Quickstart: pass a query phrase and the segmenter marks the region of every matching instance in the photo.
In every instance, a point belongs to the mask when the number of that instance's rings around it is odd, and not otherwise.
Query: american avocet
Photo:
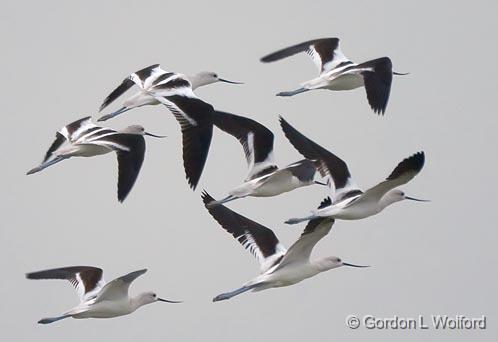
[[[242,84],[239,82],[235,82],[220,78],[213,72],[202,72],[190,77],[180,74],[166,71],[161,68],[159,64],[154,64],[131,74],[123,80],[121,84],[107,96],[100,107],[99,112],[104,109],[134,85],[137,85],[140,90],[123,103],[123,107],[112,113],[102,116],[98,121],[104,121],[134,108],[149,105],[156,105],[160,103],[152,94],[160,94],[165,90],[169,93],[172,87],[171,81],[173,80],[183,87],[183,83],[188,82],[191,89],[194,90],[199,87],[218,82],[222,82],[236,84]]]
[[[160,298],[153,292],[144,292],[135,297],[130,297],[128,293],[129,288],[132,282],[147,271],[146,269],[139,270],[120,277],[106,283],[103,278],[103,270],[99,268],[88,266],[73,266],[69,267],[59,268],[25,274],[28,279],[59,279],[68,280],[75,288],[79,295],[80,303],[74,308],[60,316],[48,318],[43,318],[37,322],[41,324],[47,324],[67,318],[72,317],[77,319],[88,318],[110,318],[130,314],[142,306],[158,301],[172,303],[181,303],[177,301],[172,301]]]
[[[122,203],[135,183],[143,162],[146,147],[143,135],[161,138],[164,136],[159,136],[146,132],[142,126],[136,125],[130,126],[118,131],[107,128],[97,126],[93,124],[90,117],[85,117],[63,127],[56,134],[56,138],[46,153],[44,158],[41,164],[27,172],[28,175],[38,172],[63,160],[73,157],[90,157],[108,153],[114,151],[117,155],[119,171],[118,174],[118,200]]]
[[[281,92],[276,95],[281,96],[289,96],[315,89],[344,90],[349,90],[364,86],[366,90],[368,102],[373,110],[379,114],[384,114],[388,102],[392,79],[392,75],[407,75],[392,71],[392,62],[388,57],[384,57],[357,64],[349,60],[339,49],[339,38],[323,38],[308,41],[289,47],[280,50],[261,58],[261,62],[273,62],[293,55],[302,52],[306,52],[312,59],[320,73],[318,77],[309,81],[302,83],[299,89],[292,91]]]
[[[311,261],[310,258],[312,250],[318,241],[328,234],[334,222],[332,218],[320,218],[310,221],[297,241],[287,250],[279,241],[272,230],[257,223],[221,205],[215,206],[208,206],[214,199],[208,194],[204,192],[202,197],[206,207],[215,220],[245,248],[253,254],[260,263],[260,275],[247,282],[241,287],[233,291],[216,296],[213,301],[225,300],[247,291],[259,291],[271,288],[289,286],[328,270],[343,266],[362,267],[369,267],[347,263],[336,257],[327,257]]]
[[[103,109],[133,84],[137,84],[141,90],[125,102],[125,107],[114,113],[103,116],[99,121],[103,121],[120,114],[132,108],[148,104],[162,103],[172,112],[181,126],[183,145],[183,160],[186,177],[191,188],[195,189],[201,176],[208,154],[212,136],[212,123],[213,107],[200,99],[192,92],[193,87],[208,84],[206,80],[208,73],[204,73],[197,77],[193,77],[194,83],[185,76],[177,73],[165,72],[157,64],[130,75],[115,91],[110,94],[101,107]]]
[[[307,186],[315,183],[322,184],[315,180],[316,169],[315,162],[307,159],[301,160],[289,165],[284,168],[279,169],[274,160],[273,149],[274,135],[269,129],[254,120],[240,116],[223,112],[215,111],[213,116],[215,126],[238,139],[243,146],[249,169],[249,172],[243,184],[230,191],[228,196],[221,200],[211,202],[210,205],[217,205],[248,196],[259,197],[265,197],[276,196],[303,186]]]
[[[393,203],[404,200],[427,201],[406,196],[404,192],[395,188],[408,182],[418,174],[423,167],[425,159],[424,152],[417,153],[399,163],[386,180],[369,189],[364,192],[360,190],[352,180],[351,175],[345,162],[324,148],[309,139],[299,132],[280,116],[281,126],[286,136],[294,147],[307,158],[315,159],[320,161],[319,170],[324,177],[328,175],[331,188],[331,197],[318,209],[313,211],[311,216],[289,219],[286,223],[293,224],[321,217],[326,217],[347,220],[353,220],[362,219],[376,214]]]

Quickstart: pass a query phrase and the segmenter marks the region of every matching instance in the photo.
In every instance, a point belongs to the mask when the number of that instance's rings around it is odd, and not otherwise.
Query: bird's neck
[[[334,268],[338,267],[338,266],[332,263],[331,263],[329,258],[321,258],[313,261],[311,263],[313,267],[316,271],[315,275],[316,274],[327,271]]]
[[[139,295],[130,299],[130,306],[131,312],[133,312],[142,306],[149,304],[143,299],[145,298],[141,295]]]
[[[193,90],[198,89],[196,88],[212,83],[208,81],[207,81],[201,77],[200,76],[199,74],[196,74],[192,76],[187,76],[187,77],[191,84]]]

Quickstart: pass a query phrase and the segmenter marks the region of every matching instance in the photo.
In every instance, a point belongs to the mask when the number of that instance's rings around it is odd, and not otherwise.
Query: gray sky
[[[35,2],[5,1],[0,16],[0,33],[2,44],[2,152],[0,257],[3,273],[0,289],[1,341],[87,341],[94,337],[100,340],[199,341],[312,341],[369,339],[383,341],[418,341],[422,338],[453,341],[497,339],[496,221],[497,155],[496,82],[497,78],[496,1],[477,1],[464,5],[456,2],[346,1],[310,1],[291,6],[288,1],[245,2],[135,1]],[[213,296],[235,288],[258,273],[257,262],[210,218],[199,197],[203,187],[218,199],[247,175],[241,146],[231,137],[215,129],[209,157],[197,192],[190,191],[183,176],[179,126],[167,109],[158,106],[138,109],[105,123],[114,128],[141,123],[152,133],[169,135],[166,140],[147,139],[147,154],[138,182],[123,205],[116,201],[117,166],[114,155],[69,160],[28,178],[24,173],[40,161],[58,128],[76,119],[96,112],[102,100],[129,72],[159,62],[165,69],[188,74],[212,69],[225,78],[246,82],[242,87],[218,84],[197,90],[198,95],[219,109],[252,117],[272,129],[276,136],[275,153],[282,166],[301,158],[279,131],[278,113],[303,132],[347,161],[358,185],[367,188],[387,176],[399,161],[419,150],[426,152],[426,165],[420,174],[403,189],[411,196],[432,199],[432,203],[401,202],[374,217],[356,222],[340,221],[315,249],[315,257],[334,255],[353,263],[373,265],[368,269],[335,269],[291,287],[245,294],[223,303],[210,303]],[[275,92],[292,89],[317,73],[304,55],[265,66],[258,58],[279,48],[313,38],[340,36],[343,53],[356,62],[389,55],[396,71],[412,74],[394,79],[386,117],[377,117],[370,109],[363,89],[341,93],[318,91],[287,98],[274,97]],[[107,280],[146,266],[150,271],[134,283],[132,294],[152,289],[165,298],[185,300],[183,305],[152,304],[126,317],[104,320],[65,320],[45,327],[35,324],[42,317],[60,314],[77,302],[71,286],[61,281],[25,281],[24,272],[77,264],[102,266]],[[273,229],[288,247],[305,226],[284,226],[284,219],[305,214],[326,195],[326,189],[317,185],[269,199],[249,198],[232,203],[229,207]],[[387,330],[349,329],[344,322],[348,314],[430,318],[430,314],[488,316],[487,331]]]

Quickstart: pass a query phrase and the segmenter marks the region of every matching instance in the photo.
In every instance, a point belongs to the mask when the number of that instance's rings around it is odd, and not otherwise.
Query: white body
[[[286,192],[288,192],[301,187],[313,184],[313,181],[304,183],[285,169],[281,169],[267,175],[247,181],[230,191],[229,195],[240,198],[248,196],[257,197],[267,197],[276,196]]]
[[[316,89],[327,89],[337,91],[346,90],[350,90],[364,86],[364,79],[360,72],[358,72],[362,70],[354,69],[343,73],[344,68],[349,67],[355,64],[350,64],[344,67],[331,70],[322,74],[318,77],[314,79],[308,81],[301,84],[302,87],[309,90]]]

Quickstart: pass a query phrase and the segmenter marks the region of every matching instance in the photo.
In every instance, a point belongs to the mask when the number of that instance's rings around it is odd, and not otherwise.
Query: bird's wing
[[[275,163],[273,155],[273,149],[274,135],[269,129],[252,119],[224,112],[216,111],[213,114],[213,124],[223,131],[235,137],[240,142],[243,147],[249,170],[247,180],[259,177],[267,173],[275,171],[278,167]]]
[[[64,136],[68,140],[71,142],[75,141],[85,134],[96,130],[100,128],[93,123],[90,116],[82,118],[71,123],[61,128],[58,132]]]
[[[285,48],[265,56],[260,60],[263,62],[273,62],[293,55],[302,52],[306,52],[306,54],[310,56],[321,74],[333,69],[340,65],[350,64],[352,63],[342,52],[339,47],[339,38],[322,38],[308,41]]]
[[[208,154],[212,136],[213,122],[212,118],[214,109],[211,105],[198,98],[192,91],[189,82],[188,84],[180,81],[174,81],[184,84],[176,88],[167,89],[163,87],[159,93],[151,92],[154,98],[166,106],[173,114],[180,125],[182,133],[183,147],[183,157],[184,167],[187,179],[191,188],[195,189],[201,176]]]
[[[286,252],[285,247],[280,242],[272,230],[257,223],[229,209],[223,205],[209,206],[208,204],[214,200],[207,192],[203,192],[202,197],[205,205],[212,217],[246,249],[254,255],[260,264],[261,273],[270,268],[280,260]]]
[[[123,202],[132,188],[137,178],[143,163],[146,147],[144,136],[132,134],[117,133],[104,138],[107,142],[111,142],[115,146],[126,146],[129,150],[116,149],[118,165],[118,201]]]
[[[96,302],[105,301],[114,301],[129,297],[128,296],[128,291],[131,284],[134,280],[145,273],[148,269],[144,269],[135,271],[115,279],[107,283],[102,289],[97,296]]]
[[[104,287],[105,283],[103,276],[103,270],[99,268],[88,266],[70,266],[72,267],[67,267],[52,269],[29,273],[25,274],[28,279],[62,279],[67,280],[76,288],[81,303],[84,302],[93,297]]]
[[[312,251],[314,247],[318,242],[320,240],[329,233],[334,223],[334,218],[316,218],[309,221],[299,239],[290,247],[285,255],[274,271],[280,268],[295,262],[304,262],[309,260]]]
[[[424,152],[418,152],[400,162],[388,177],[384,181],[365,191],[366,192],[353,203],[357,204],[373,201],[378,202],[386,193],[395,188],[408,182],[416,176],[420,172],[424,165],[425,161],[425,157]]]
[[[124,93],[134,85],[136,85],[142,89],[144,89],[145,84],[149,82],[158,77],[158,74],[165,73],[160,67],[159,64],[154,64],[131,74],[126,78],[122,82],[119,86],[110,93],[104,100],[102,104],[99,109],[99,112],[105,108]]]
[[[293,146],[307,159],[318,161],[318,169],[323,177],[330,177],[333,181],[331,185],[332,199],[334,203],[353,195],[357,195],[361,190],[357,187],[352,178],[346,163],[341,159],[329,151],[325,149],[305,136],[288,123],[284,118],[280,117],[280,123],[285,135]]]
[[[58,149],[65,141],[67,141],[65,137],[60,132],[56,132],[56,138],[51,145],[47,151],[42,162],[43,163],[44,163],[51,157],[52,153]]]
[[[363,63],[356,67],[359,68],[364,79],[364,84],[366,91],[368,101],[372,109],[379,114],[384,114],[389,98],[393,74],[392,71],[392,63],[388,56]]]

